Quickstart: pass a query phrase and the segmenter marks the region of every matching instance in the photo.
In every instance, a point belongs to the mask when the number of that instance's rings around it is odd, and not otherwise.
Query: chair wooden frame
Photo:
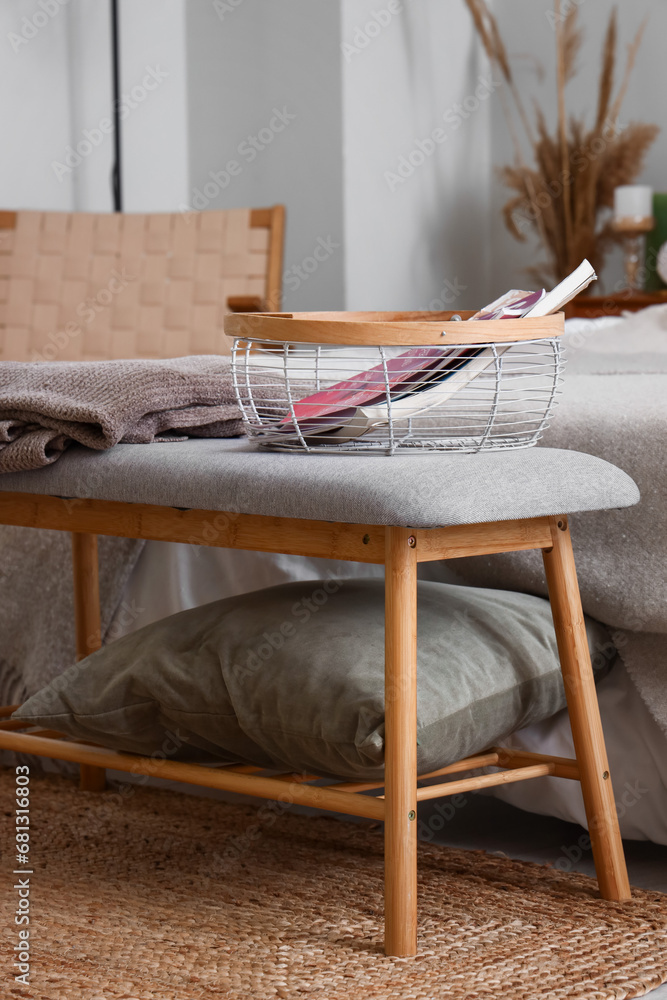
[[[16,706],[0,709],[0,748],[80,763],[82,788],[100,791],[104,786],[106,767],[271,799],[278,799],[385,822],[385,951],[390,956],[411,956],[417,952],[417,804],[427,799],[548,775],[581,781],[600,892],[604,899],[622,901],[631,897],[590,658],[567,517],[550,517],[429,529],[323,522],[94,500],[73,500],[41,495],[0,493],[0,523],[72,532],[77,646],[78,656],[85,656],[100,645],[99,598],[97,584],[97,534],[195,543],[230,548],[325,557],[385,565],[386,618],[385,693],[386,717],[385,783],[345,781],[326,786],[312,784],[317,776],[289,774],[266,776],[259,768],[234,766],[215,767],[122,754],[7,718]],[[497,747],[429,774],[417,774],[417,566],[419,562],[530,549],[542,549],[577,759],[563,759]],[[490,767],[495,771],[452,779],[452,775]]]

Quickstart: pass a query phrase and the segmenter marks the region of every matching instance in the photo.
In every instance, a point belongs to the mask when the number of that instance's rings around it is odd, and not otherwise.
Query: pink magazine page
[[[294,416],[298,425],[311,432],[319,428],[331,427],[354,416],[358,407],[375,405],[386,400],[388,384],[391,398],[399,398],[411,391],[415,391],[434,380],[445,378],[480,352],[481,348],[471,348],[457,352],[451,348],[422,347],[411,349],[386,363],[386,376],[384,365],[379,365],[327,389],[308,396],[294,404]],[[506,294],[475,315],[472,319],[489,320],[521,317],[544,297],[546,291],[530,292],[514,290]],[[285,416],[276,429],[289,432],[294,429],[293,417]]]
[[[474,320],[495,320],[509,318],[520,318],[545,297],[546,293],[543,289],[536,292],[529,292],[514,290],[507,293],[471,318]]]
[[[387,383],[391,391],[397,388],[408,392],[415,382],[423,382],[424,376],[436,371],[453,352],[448,348],[423,347],[411,349],[398,357],[387,361],[386,368],[382,364],[360,373],[353,378],[338,383],[330,388],[311,395],[294,404],[294,415],[299,423],[314,423],[323,418],[349,416],[348,409],[353,413],[359,406],[375,404],[386,399]],[[292,416],[283,418],[282,424],[292,424]]]

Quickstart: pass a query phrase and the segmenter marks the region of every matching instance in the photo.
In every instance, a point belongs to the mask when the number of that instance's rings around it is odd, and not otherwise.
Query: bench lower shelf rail
[[[273,799],[381,821],[385,818],[384,785],[380,782],[357,782],[343,781],[320,786],[312,783],[326,780],[316,775],[286,772],[266,775],[264,768],[247,765],[211,765],[159,759],[116,751],[51,730],[36,727],[29,722],[8,717],[18,706],[0,707],[0,749],[74,762],[83,765],[155,777],[269,799]],[[554,776],[579,780],[579,770],[576,760],[550,757],[506,748],[495,748],[418,777],[418,782],[430,782],[440,777],[492,767],[499,770],[438,783],[421,784],[417,791],[417,800],[421,801],[543,776]],[[378,795],[362,794],[376,790]]]

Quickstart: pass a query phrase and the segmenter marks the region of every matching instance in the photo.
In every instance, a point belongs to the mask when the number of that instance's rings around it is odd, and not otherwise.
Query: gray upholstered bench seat
[[[517,519],[632,506],[640,497],[633,479],[614,466],[588,454],[545,448],[474,455],[434,454],[385,457],[381,455],[315,455],[262,451],[245,439],[197,439],[180,442],[145,445],[120,444],[106,452],[95,452],[76,445],[48,468],[0,476],[0,491],[6,491],[151,504],[166,506],[344,522],[424,528]]]

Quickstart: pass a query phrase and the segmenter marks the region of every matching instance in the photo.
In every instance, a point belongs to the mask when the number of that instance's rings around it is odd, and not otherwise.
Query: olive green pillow
[[[384,585],[378,580],[330,580],[288,584],[220,601],[169,617],[110,644],[74,666],[27,701],[15,716],[122,750],[177,759],[240,761],[263,766],[312,771],[322,775],[365,779],[382,777],[384,753]],[[521,594],[422,582],[418,590],[418,755],[421,774],[481,750],[518,729],[556,713],[565,703],[550,609],[546,600]],[[609,642],[604,627],[589,622],[589,641],[599,649]]]

